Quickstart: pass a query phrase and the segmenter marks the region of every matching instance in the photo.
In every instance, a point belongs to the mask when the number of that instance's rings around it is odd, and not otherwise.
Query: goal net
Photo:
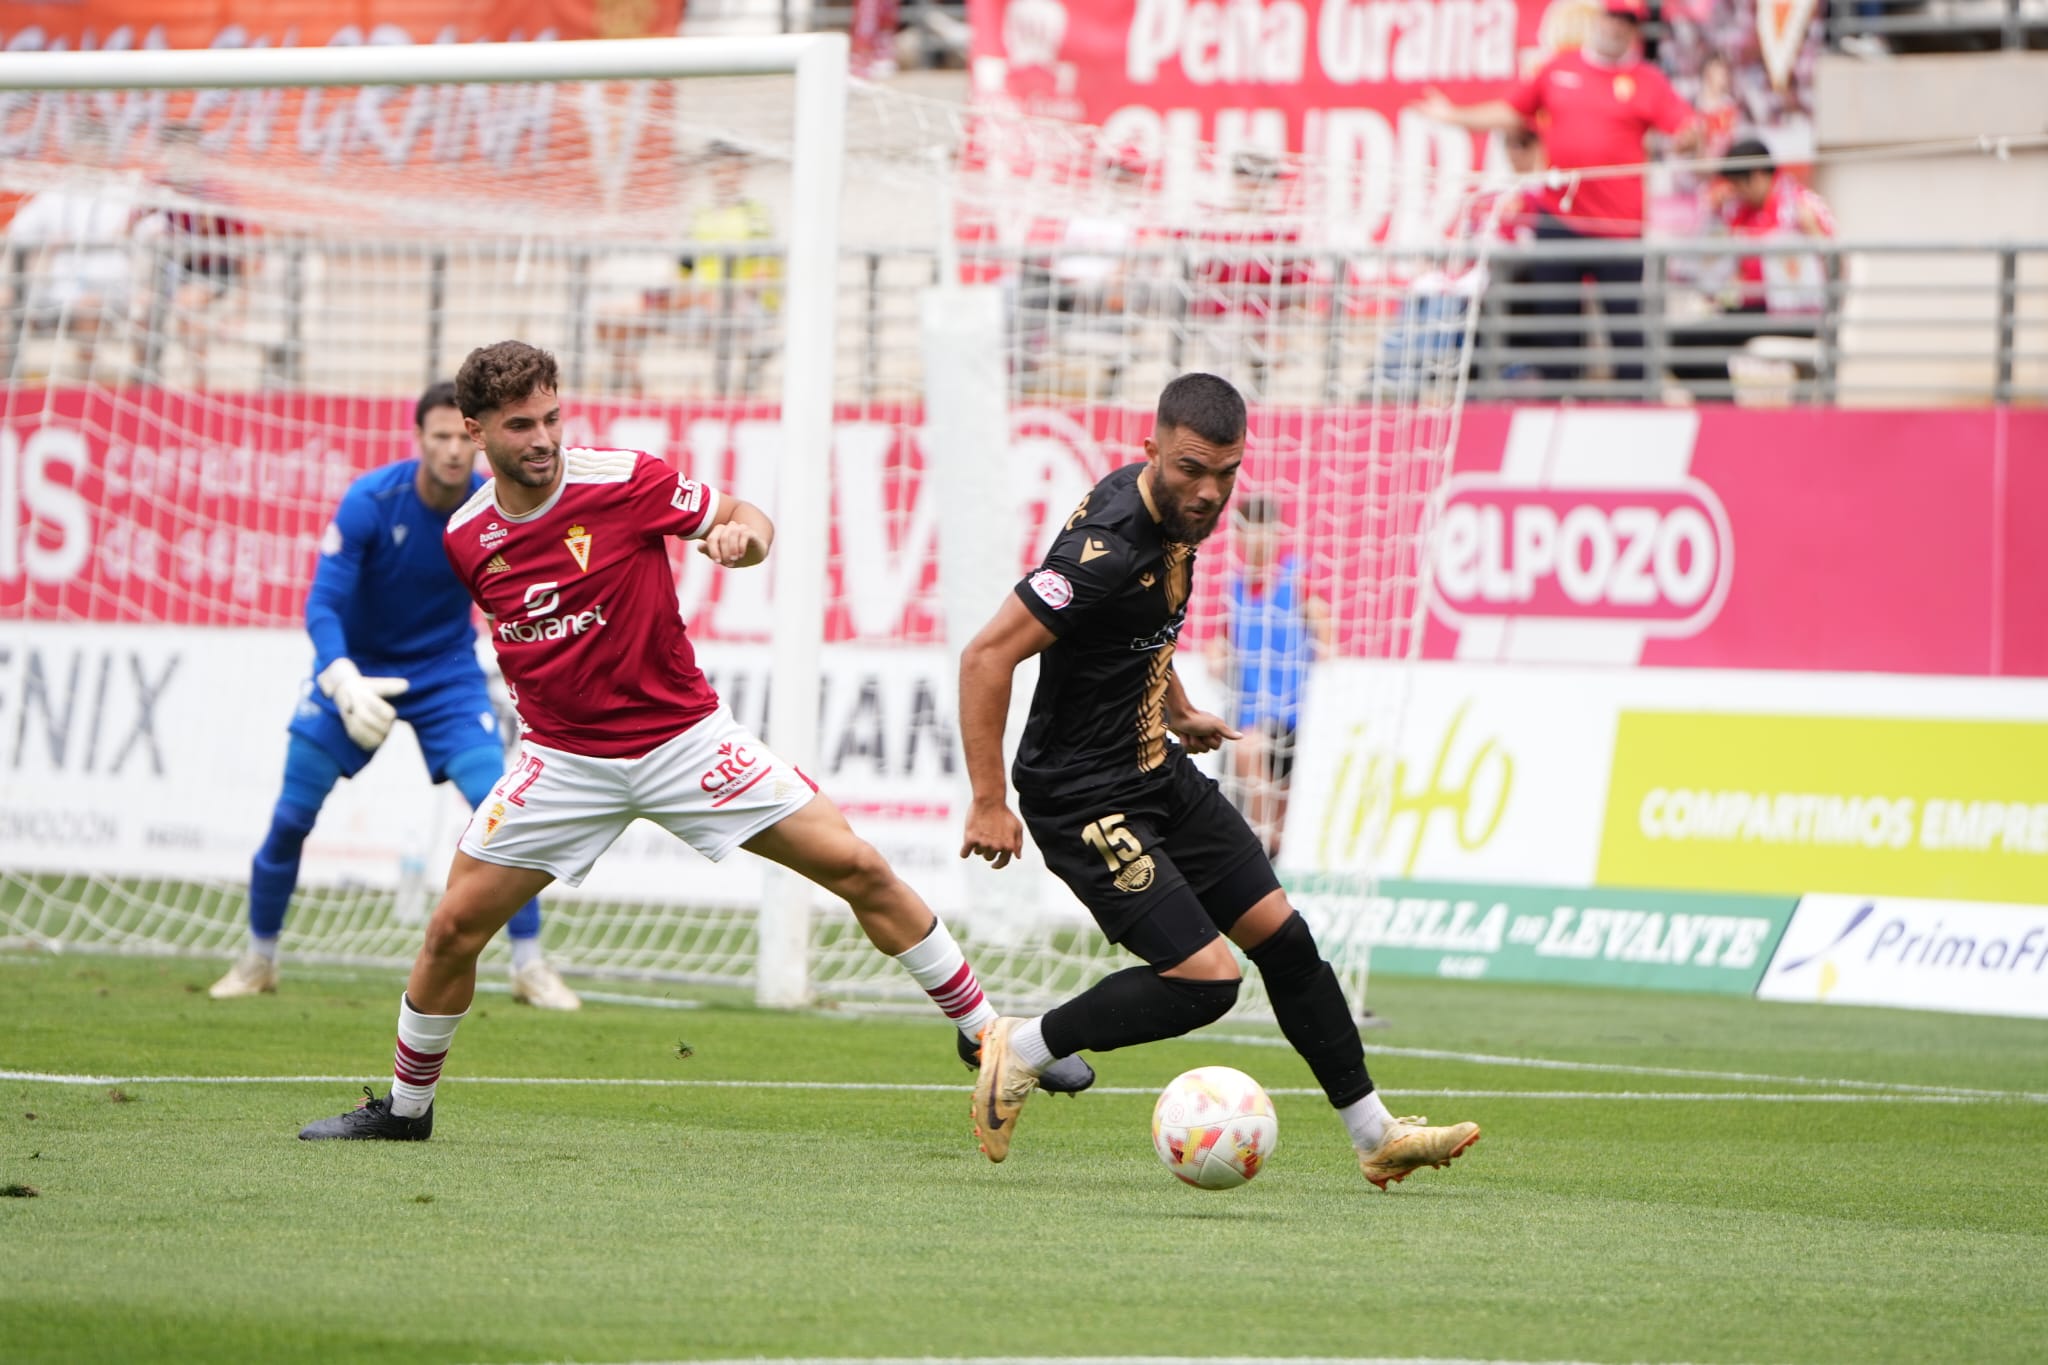
[[[248,865],[276,800],[291,709],[310,684],[303,604],[323,526],[353,477],[412,454],[413,402],[476,345],[517,336],[561,359],[569,441],[646,449],[776,515],[779,558],[813,548],[822,598],[797,573],[722,572],[675,552],[679,603],[708,675],[740,718],[792,753],[953,926],[1004,1008],[1049,1003],[1116,961],[1067,892],[1035,862],[1000,872],[957,858],[966,789],[956,730],[955,659],[1096,478],[1140,456],[1159,388],[1177,372],[1203,368],[1235,381],[1252,406],[1238,514],[1204,546],[1176,666],[1191,695],[1254,737],[1207,762],[1274,849],[1290,886],[1361,999],[1374,863],[1385,837],[1405,661],[1417,654],[1431,514],[1456,432],[1476,271],[1463,184],[1354,164],[1342,174],[1257,146],[1111,144],[1099,133],[855,85],[844,99],[844,159],[822,168],[793,75],[762,74],[476,83],[453,48],[405,85],[98,89],[0,95],[0,197],[11,201],[0,317],[0,752],[0,944],[230,957],[242,942]],[[581,889],[543,896],[548,953],[571,973],[777,988],[765,998],[922,999],[833,900],[804,896],[792,936],[760,915],[781,896],[754,858],[712,864],[645,823],[632,827]],[[409,963],[465,812],[451,786],[432,787],[403,725],[360,776],[335,789],[309,841],[285,933],[285,962]],[[807,274],[794,251],[821,228],[818,193],[838,210],[831,268]],[[1031,679],[1019,676],[1013,744]]]

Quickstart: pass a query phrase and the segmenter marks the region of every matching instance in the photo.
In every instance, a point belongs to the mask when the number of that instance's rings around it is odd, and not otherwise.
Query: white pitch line
[[[1401,1098],[1704,1102],[1748,1101],[1774,1103],[1917,1103],[1966,1104],[1999,1101],[2048,1104],[2048,1094],[1997,1092],[1965,1094],[1897,1094],[1782,1092],[1555,1091],[1445,1088],[1399,1091]],[[776,1090],[842,1092],[962,1093],[971,1087],[923,1083],[869,1083],[720,1079],[457,1076],[445,1084],[544,1087]],[[362,1085],[385,1080],[383,1076],[319,1075],[262,1076],[148,1075],[116,1076],[0,1070],[0,1080],[79,1086],[146,1085]],[[1091,1094],[1151,1097],[1157,1092],[1150,1087],[1092,1086]],[[1303,1088],[1271,1088],[1270,1095],[1323,1098],[1321,1089]]]
[[[631,1362],[627,1365],[1589,1365],[1574,1361],[1529,1361],[1465,1358],[1415,1358],[1311,1356],[1285,1357],[1221,1356],[1095,1356],[913,1357],[772,1357],[760,1356],[707,1361]]]
[[[1809,1085],[1891,1092],[1909,1092],[1989,1098],[2010,1098],[2015,1092],[1928,1084],[1687,1069],[1458,1052],[1447,1050],[1367,1045],[1367,1054],[1465,1062],[1470,1064],[1621,1075],[1636,1075],[1678,1079]],[[1270,1038],[1263,1035],[1215,1035],[1213,1041],[1268,1047],[1291,1047],[1284,1038]]]

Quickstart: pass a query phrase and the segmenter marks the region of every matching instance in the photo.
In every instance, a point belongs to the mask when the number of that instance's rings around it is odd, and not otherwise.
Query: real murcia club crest
[[[564,543],[578,564],[580,570],[587,573],[592,542],[592,538],[579,523],[570,527]]]

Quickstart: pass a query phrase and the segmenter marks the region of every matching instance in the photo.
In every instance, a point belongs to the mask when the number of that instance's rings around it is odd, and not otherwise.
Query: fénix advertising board
[[[1776,1001],[1871,1005],[2048,1018],[2048,908],[1865,896],[1810,895],[1803,898],[1758,986],[1758,998]]]
[[[8,627],[0,653],[0,867],[239,880],[267,825],[284,766],[287,722],[306,687],[312,648],[303,634],[282,629],[19,624]],[[832,646],[824,651],[819,756],[809,769],[894,864],[936,898],[958,879],[956,775],[960,772],[951,661],[941,650]],[[409,727],[400,724],[361,775],[338,786],[305,849],[307,881],[392,885],[402,856],[418,855],[444,868],[467,814],[451,785],[430,789]],[[591,895],[673,898],[682,877],[699,903],[738,901],[760,894],[759,863],[745,858],[714,866],[658,829],[634,826],[586,884]],[[769,658],[764,646],[713,644],[701,655],[707,674],[742,721],[759,729],[765,717]]]
[[[1737,994],[1752,992],[1796,903],[1792,897],[1723,896],[1620,889],[1580,889],[1388,880],[1360,905],[1348,892],[1350,878],[1311,874],[1288,879],[1289,894],[1306,910],[1320,910],[1370,945],[1373,972],[1490,980],[1565,983]]]

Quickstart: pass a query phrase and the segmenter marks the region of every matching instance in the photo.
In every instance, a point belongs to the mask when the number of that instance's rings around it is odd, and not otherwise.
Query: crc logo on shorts
[[[503,542],[509,535],[509,529],[495,521],[491,521],[479,535],[479,544],[482,548],[490,549]]]
[[[493,837],[504,821],[507,813],[505,803],[494,801],[485,813],[480,841],[480,845],[487,847]]]
[[[1149,854],[1143,854],[1121,867],[1114,876],[1113,882],[1118,890],[1126,892],[1139,892],[1148,888],[1154,880],[1155,868],[1153,860]]]
[[[757,765],[757,757],[743,744],[728,741],[718,746],[719,761],[700,778],[700,787],[706,792],[715,795],[752,776]]]
[[[1072,585],[1066,577],[1052,569],[1040,569],[1031,575],[1027,581],[1033,592],[1052,609],[1059,610],[1070,604],[1073,599]]]

